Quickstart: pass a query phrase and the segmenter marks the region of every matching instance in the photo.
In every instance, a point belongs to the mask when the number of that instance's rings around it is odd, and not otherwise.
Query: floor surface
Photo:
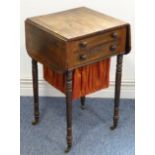
[[[121,99],[120,114],[121,115],[118,127],[116,130],[112,131],[108,128],[112,125],[113,109],[113,99],[88,98],[86,101],[86,109],[81,111],[80,106],[80,101],[78,100],[73,102],[73,145],[72,150],[67,155],[134,155],[135,147],[134,141],[135,137],[134,131],[135,127],[135,109],[134,100],[128,99]],[[41,119],[40,124],[32,127],[31,123],[33,116],[33,97],[21,97],[21,148],[21,155],[61,155],[65,154],[64,150],[66,146],[66,126],[65,103],[65,98],[47,97],[40,97],[40,105]]]

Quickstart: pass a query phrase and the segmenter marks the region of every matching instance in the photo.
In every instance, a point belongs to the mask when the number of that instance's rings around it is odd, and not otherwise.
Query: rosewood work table
[[[65,82],[66,108],[67,134],[67,147],[65,151],[66,153],[71,149],[72,143],[72,80],[73,72],[75,69],[102,61],[112,57],[113,56],[117,56],[117,58],[115,88],[114,111],[113,124],[111,129],[116,129],[119,117],[119,113],[120,91],[121,83],[122,65],[123,55],[129,53],[131,49],[130,40],[130,25],[127,23],[122,21],[106,15],[84,7],[82,7],[73,9],[57,13],[34,17],[26,19],[25,23],[26,37],[26,47],[28,53],[32,59],[33,93],[34,91],[34,118],[33,125],[37,124],[39,121],[39,110],[38,87],[38,73],[37,62],[39,62],[46,66],[50,69],[60,74],[65,74]],[[85,96],[81,96],[81,104],[84,108]]]

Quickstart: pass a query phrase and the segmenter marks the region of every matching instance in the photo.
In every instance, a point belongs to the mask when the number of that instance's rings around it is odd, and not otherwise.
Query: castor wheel
[[[118,116],[114,116],[113,123],[113,125],[109,128],[112,130],[116,129],[118,124],[119,117]]]
[[[112,130],[116,129],[116,127],[118,126],[114,125],[109,128]]]
[[[37,125],[39,122],[39,120],[33,120],[32,123],[32,125]]]
[[[71,149],[72,145],[68,145],[66,149],[65,148],[65,153],[68,153]]]

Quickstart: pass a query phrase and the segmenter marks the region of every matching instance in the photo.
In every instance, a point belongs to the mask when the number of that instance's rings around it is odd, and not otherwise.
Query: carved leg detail
[[[34,101],[34,121],[31,123],[34,125],[38,124],[39,120],[40,113],[39,112],[39,105],[38,90],[38,71],[37,60],[36,62],[33,58],[32,60],[32,73],[33,83],[33,87]]]
[[[81,99],[81,109],[85,109],[85,96],[82,96]]]
[[[113,127],[112,125],[111,130],[114,130],[117,126],[119,118],[119,111],[120,99],[121,83],[122,71],[122,67],[123,55],[118,55],[117,58],[116,74],[115,83],[115,93],[114,106],[114,110],[113,123]]]
[[[67,128],[67,147],[65,151],[65,153],[69,152],[72,146],[72,71],[67,71],[66,74],[66,112]]]

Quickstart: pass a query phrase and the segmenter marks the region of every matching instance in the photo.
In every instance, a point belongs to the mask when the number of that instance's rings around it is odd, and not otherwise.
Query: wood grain
[[[79,67],[90,64],[98,62],[115,55],[129,53],[131,48],[130,43],[130,25],[127,23],[106,15],[84,7],[79,7],[81,8],[77,8],[57,13],[29,18],[25,21],[26,39],[26,45],[28,53],[31,57],[35,59],[39,62],[58,72],[63,73],[68,70],[72,70]],[[113,51],[111,46],[117,46],[117,49]],[[117,34],[114,38],[113,34]]]
[[[101,61],[112,56],[120,54],[125,52],[126,34],[126,28],[124,27],[115,30],[98,35],[75,41],[71,41],[69,45],[68,46],[68,50],[69,55],[68,59],[71,61],[68,61],[68,67],[71,68],[78,67],[83,65],[87,65],[94,62]],[[118,35],[118,36],[115,40],[111,35],[115,33],[119,34]],[[82,42],[87,44],[86,47],[80,47],[80,43],[82,43]],[[116,46],[116,49],[114,50],[111,49],[112,46]],[[83,59],[79,59],[83,56],[85,56],[85,58]]]
[[[40,29],[34,25],[26,21],[25,27],[26,33],[26,45],[27,51],[30,56],[38,61],[43,64],[47,65],[48,67],[53,69],[57,71],[61,70],[65,70],[67,64],[66,61],[66,43],[62,40],[58,38],[54,37],[47,32]]]
[[[36,17],[30,18],[31,22],[32,22],[45,28],[46,29],[47,29],[52,33],[59,35],[59,36],[69,40],[88,35],[90,35],[90,34],[102,31],[115,27],[117,27],[121,25],[125,25],[127,23],[109,16],[84,7],[79,7],[81,8],[77,8],[61,12],[57,13],[50,14]]]

